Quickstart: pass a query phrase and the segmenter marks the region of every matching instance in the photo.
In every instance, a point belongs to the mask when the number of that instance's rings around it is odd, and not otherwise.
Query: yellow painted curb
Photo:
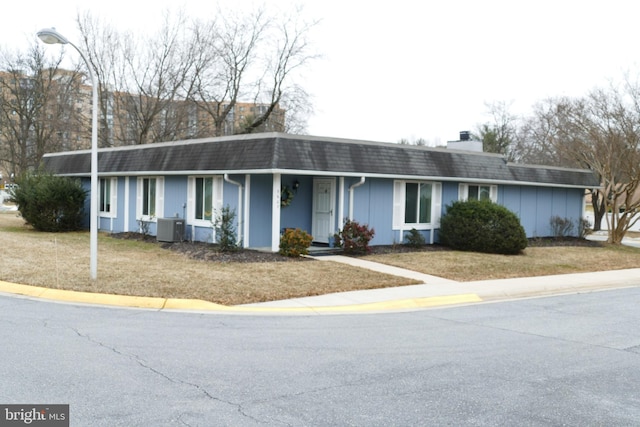
[[[166,299],[162,298],[131,296],[85,292],[56,289],[24,285],[0,281],[0,292],[10,293],[41,298],[81,303],[100,304],[123,306],[143,308],[153,308],[160,309],[164,307]]]
[[[227,306],[207,301],[195,299],[186,299],[130,296],[72,291],[24,285],[0,281],[0,292],[16,294],[34,297],[71,302],[120,306],[140,308],[230,312],[241,313],[294,313],[313,312],[317,313],[342,312],[358,312],[411,309],[478,302],[483,301],[477,294],[463,294],[447,296],[416,298],[370,303],[336,306],[308,307],[275,307],[253,306]]]

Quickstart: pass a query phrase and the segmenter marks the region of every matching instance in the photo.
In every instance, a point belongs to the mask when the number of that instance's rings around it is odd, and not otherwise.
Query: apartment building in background
[[[234,105],[221,123],[215,124],[216,109],[225,110],[229,103],[203,105],[190,100],[163,100],[125,92],[107,91],[102,88],[99,109],[98,122],[99,147],[107,147],[231,135],[245,133],[246,125],[267,111],[269,104],[238,102]],[[33,119],[28,132],[33,133],[33,147],[41,143],[36,140],[44,135],[40,128],[49,130],[49,135],[45,132],[48,148],[46,152],[78,150],[90,148],[91,141],[92,88],[87,79],[73,71],[57,69],[48,92],[43,98],[40,81],[32,76],[0,71],[0,101],[4,104],[3,108],[15,103],[13,115],[17,121],[19,114],[28,114],[31,105],[45,98],[45,104]],[[285,110],[276,105],[266,122],[256,128],[253,132],[285,132]],[[0,150],[4,139],[9,138],[10,133],[0,133]]]

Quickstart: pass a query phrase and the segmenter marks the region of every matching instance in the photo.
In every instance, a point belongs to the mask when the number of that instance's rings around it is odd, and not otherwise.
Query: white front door
[[[331,178],[314,178],[312,228],[312,234],[314,242],[329,243],[329,236],[335,234],[335,222],[334,218],[335,202],[335,179]]]

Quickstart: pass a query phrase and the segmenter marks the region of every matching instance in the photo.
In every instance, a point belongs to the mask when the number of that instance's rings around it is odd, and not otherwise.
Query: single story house
[[[438,241],[439,220],[453,201],[471,198],[487,198],[506,207],[518,215],[528,237],[541,237],[551,235],[550,218],[557,216],[575,221],[583,217],[585,189],[599,187],[599,182],[590,171],[509,163],[500,155],[461,150],[277,133],[265,133],[99,149],[99,229],[108,232],[146,231],[167,240],[165,226],[180,233],[174,238],[215,242],[212,224],[221,208],[228,207],[236,212],[238,238],[245,248],[278,251],[281,232],[287,228],[300,228],[310,233],[315,243],[326,244],[347,218],[376,229],[371,245],[385,245],[403,242],[407,231],[416,228],[430,244]],[[90,188],[90,150],[45,154],[44,165],[47,170],[59,175],[81,178],[86,188]]]

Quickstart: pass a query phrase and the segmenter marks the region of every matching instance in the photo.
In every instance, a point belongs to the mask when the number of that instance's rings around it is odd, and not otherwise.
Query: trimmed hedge
[[[84,203],[88,193],[82,187],[79,180],[42,173],[27,174],[17,181],[18,187],[13,190],[12,197],[25,221],[39,231],[54,232],[61,232],[81,230],[84,213]]]
[[[515,214],[504,207],[488,201],[469,200],[464,202],[458,201],[447,206],[446,214],[441,218],[440,239],[442,244],[458,250],[512,255],[521,253],[527,246],[528,241],[523,227]]]

